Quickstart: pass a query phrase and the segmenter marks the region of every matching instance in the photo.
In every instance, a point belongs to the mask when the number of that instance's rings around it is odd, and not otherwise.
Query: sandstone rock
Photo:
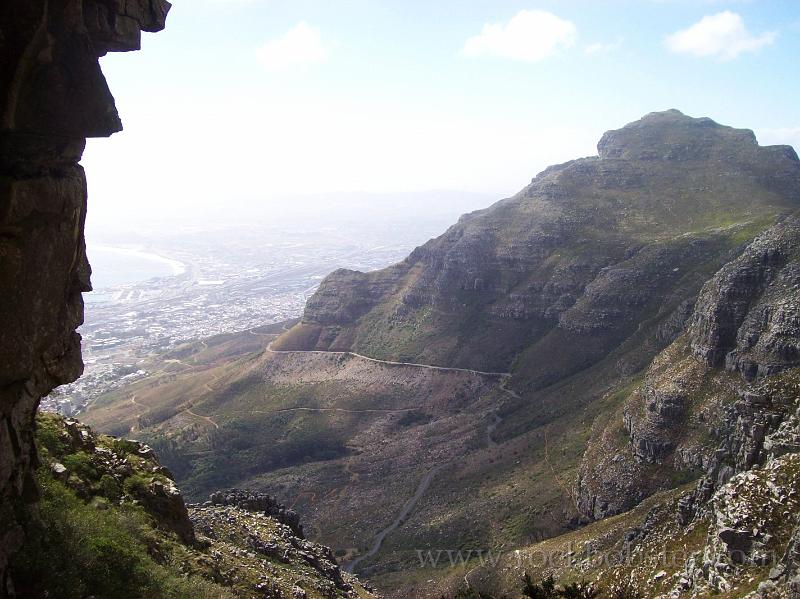
[[[22,538],[17,517],[38,494],[30,472],[35,461],[32,434],[34,414],[40,398],[58,385],[75,380],[82,372],[79,335],[75,331],[84,318],[81,292],[90,289],[83,230],[86,207],[86,181],[79,162],[86,137],[108,136],[122,127],[97,58],[111,50],[137,49],[140,30],[161,30],[170,4],[163,0],[131,0],[115,3],[87,0],[65,3],[40,0],[9,0],[0,5],[0,191],[0,226],[6,233],[0,241],[0,286],[5,291],[0,297],[0,519],[0,597],[7,590],[6,569],[9,554],[17,548]]]
[[[800,300],[795,287],[800,280],[800,218],[789,217],[760,236],[749,246],[743,255],[723,268],[714,278],[705,285],[699,297],[690,328],[692,348],[695,354],[711,366],[724,368],[740,373],[749,380],[773,374],[800,364]]]
[[[303,528],[298,514],[282,505],[273,497],[268,494],[254,491],[235,489],[216,491],[210,496],[209,501],[211,505],[220,506],[231,506],[254,512],[259,512],[272,517],[289,527],[298,538],[304,538]]]
[[[57,480],[63,481],[67,480],[69,474],[66,467],[62,464],[55,462],[51,467],[51,472]]]

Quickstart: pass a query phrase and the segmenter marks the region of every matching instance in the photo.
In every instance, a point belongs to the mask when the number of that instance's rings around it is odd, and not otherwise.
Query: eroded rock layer
[[[792,420],[798,389],[773,384],[774,377],[783,372],[794,372],[800,364],[800,319],[800,219],[792,215],[758,236],[739,257],[727,264],[703,286],[686,334],[656,357],[641,382],[628,397],[620,412],[607,423],[598,423],[581,466],[579,486],[583,515],[594,520],[629,509],[647,495],[670,487],[683,477],[703,477],[695,497],[686,506],[686,511],[707,501],[716,488],[734,476],[785,452],[798,450],[798,440],[791,434],[775,435]]]
[[[9,0],[0,5],[0,287],[0,432],[0,597],[10,590],[5,572],[9,556],[24,541],[19,523],[26,517],[27,505],[38,496],[31,472],[36,460],[33,439],[34,416],[39,400],[57,385],[73,381],[81,374],[80,337],[75,331],[83,320],[82,292],[90,289],[90,269],[86,258],[83,232],[86,209],[86,183],[83,169],[78,165],[87,137],[107,136],[121,129],[121,122],[97,59],[108,51],[138,50],[141,32],[162,30],[170,4],[163,0],[78,0],[59,2],[40,0]]]

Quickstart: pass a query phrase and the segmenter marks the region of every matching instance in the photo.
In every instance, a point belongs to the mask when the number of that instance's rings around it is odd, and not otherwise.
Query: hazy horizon
[[[110,54],[101,60],[126,130],[108,139],[90,140],[83,161],[89,180],[88,234],[158,222],[168,229],[188,222],[283,217],[316,211],[328,201],[348,202],[353,195],[391,204],[394,194],[445,194],[449,211],[461,201],[464,213],[516,193],[546,166],[593,154],[603,131],[617,128],[652,111],[676,108],[692,116],[707,116],[727,125],[754,129],[761,144],[788,143],[800,147],[800,83],[794,75],[794,58],[800,51],[800,8],[793,2],[652,0],[500,2],[403,2],[349,0],[332,6],[319,0],[177,0],[164,33],[143,37],[143,50],[135,55]],[[431,210],[438,200],[422,203]]]

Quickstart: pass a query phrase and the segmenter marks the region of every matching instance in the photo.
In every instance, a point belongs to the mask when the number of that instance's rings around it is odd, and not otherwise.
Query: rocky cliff
[[[468,573],[470,592],[496,597],[516,590],[524,573],[551,576],[565,583],[581,579],[600,597],[746,597],[750,599],[797,598],[800,594],[800,503],[796,489],[800,481],[800,322],[800,219],[796,214],[781,220],[758,236],[704,284],[682,335],[657,355],[645,372],[598,401],[611,410],[596,417],[577,477],[577,506],[585,528],[520,549],[493,568],[479,563]],[[463,580],[452,576],[435,591],[463,589]]]
[[[74,332],[84,318],[81,292],[90,290],[90,271],[85,254],[83,230],[86,207],[86,181],[79,163],[86,137],[107,136],[122,129],[113,101],[97,59],[109,51],[138,50],[141,32],[162,30],[170,4],[162,0],[48,2],[44,0],[8,0],[0,6],[0,281],[3,290],[0,299],[0,597],[9,590],[5,572],[9,555],[23,542],[19,521],[25,518],[26,505],[38,498],[32,474],[36,459],[33,447],[33,418],[40,398],[58,385],[75,380],[82,371],[79,336]]]
[[[516,196],[464,217],[440,237],[415,250],[406,260],[383,271],[364,273],[340,270],[330,275],[308,303],[302,321],[274,344],[277,349],[349,349],[375,357],[497,371],[515,370],[517,390],[543,388],[594,365],[627,343],[652,341],[639,363],[621,367],[635,371],[680,332],[689,307],[705,280],[778,215],[800,207],[800,163],[791,147],[760,147],[752,133],[685,116],[676,110],[653,114],[601,138],[598,155],[548,168]]]
[[[655,359],[640,384],[629,396],[620,412],[607,423],[598,424],[583,461],[579,483],[584,516],[596,519],[628,509],[653,492],[674,486],[677,479],[703,476],[695,501],[700,504],[709,499],[714,490],[733,476],[798,447],[794,433],[780,433],[780,442],[775,435],[792,420],[798,390],[781,382],[780,372],[790,377],[800,363],[800,218],[789,216],[756,238],[739,257],[727,264],[702,288],[686,333]],[[685,505],[687,513],[694,500]]]
[[[749,380],[773,374],[798,365],[800,361],[800,309],[797,299],[800,294],[800,227],[796,218],[789,218],[771,229],[750,245],[741,257],[725,266],[702,290],[691,324],[690,333],[692,353],[708,365],[740,373]]]

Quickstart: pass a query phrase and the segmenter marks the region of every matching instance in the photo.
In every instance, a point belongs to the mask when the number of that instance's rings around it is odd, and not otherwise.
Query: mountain
[[[152,360],[151,376],[101,397],[83,417],[100,429],[122,433],[131,430],[157,448],[190,497],[199,498],[215,488],[233,486],[269,491],[304,515],[312,538],[332,547],[341,561],[394,597],[437,597],[463,586],[464,571],[421,565],[418,551],[526,549],[560,546],[578,537],[609,548],[648,515],[641,511],[660,504],[662,534],[695,534],[709,523],[708,494],[687,500],[696,481],[712,477],[719,492],[754,464],[768,463],[772,454],[737,465],[721,446],[759,442],[734,441],[739,408],[760,424],[767,412],[746,398],[764,395],[747,385],[776,384],[792,397],[798,357],[795,314],[796,214],[800,206],[800,162],[791,147],[760,147],[752,133],[667,110],[603,135],[596,156],[548,168],[518,195],[471,214],[394,266],[375,272],[336,271],[324,280],[299,321],[206,340]],[[517,592],[523,571],[509,567],[504,575],[479,565],[470,581],[486,580],[488,592]],[[596,571],[607,589],[620,570]],[[575,578],[580,572],[565,567],[552,573]],[[670,527],[679,518],[691,529]],[[620,536],[602,536],[616,526]]]
[[[378,358],[516,373],[516,388],[541,389],[590,367],[638,335],[658,336],[657,325],[679,319],[702,284],[743,243],[771,223],[777,214],[798,209],[800,164],[792,147],[760,147],[752,132],[718,125],[709,119],[693,119],[674,110],[651,114],[621,129],[606,133],[598,144],[599,155],[548,168],[519,193],[486,209],[466,215],[443,235],[418,248],[402,263],[370,274],[341,270],[332,273],[309,301],[301,322],[274,344],[275,349],[350,350]]]
[[[573,533],[523,548],[498,566],[485,567],[476,560],[470,576],[473,590],[496,594],[518,590],[524,572],[545,555],[550,557],[545,571],[565,582],[583,579],[611,596],[663,596],[797,597],[800,588],[800,502],[797,494],[800,472],[800,217],[787,217],[763,233],[703,286],[686,331],[654,360],[641,381],[628,392],[618,409],[597,419],[576,482],[586,520],[600,520]],[[463,587],[462,577],[451,576],[438,591]]]

